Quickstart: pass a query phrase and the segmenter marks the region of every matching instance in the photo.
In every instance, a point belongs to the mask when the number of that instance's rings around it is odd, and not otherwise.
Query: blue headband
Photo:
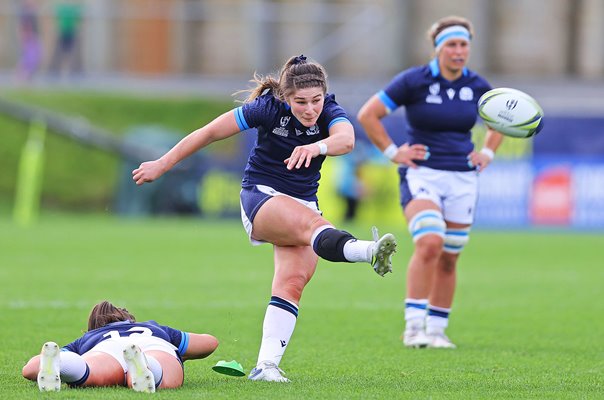
[[[463,39],[469,42],[471,38],[470,32],[464,27],[460,25],[455,25],[446,28],[439,33],[435,38],[434,42],[435,50],[438,51],[446,41],[453,39]]]

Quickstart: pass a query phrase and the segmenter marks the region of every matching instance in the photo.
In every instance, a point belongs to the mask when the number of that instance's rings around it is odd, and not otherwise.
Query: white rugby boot
[[[428,348],[436,348],[455,349],[456,345],[451,341],[443,331],[435,331],[427,333],[427,336],[429,340]]]
[[[254,381],[281,382],[290,382],[290,380],[282,375],[285,373],[274,363],[270,361],[261,361],[250,373],[247,379]]]
[[[123,349],[124,358],[128,368],[128,372],[131,376],[132,388],[134,391],[138,392],[155,393],[155,379],[153,374],[148,367],[144,353],[141,351],[140,347],[133,343],[128,345]]]
[[[387,273],[392,271],[392,263],[391,259],[392,255],[396,250],[397,243],[395,237],[389,233],[379,238],[377,227],[372,227],[373,240],[375,242],[371,250],[372,252],[372,266],[378,275],[383,276]]]
[[[38,386],[40,391],[60,391],[61,386],[60,369],[60,347],[54,342],[46,342],[42,347],[40,357],[40,364],[37,379]]]
[[[430,340],[426,334],[424,328],[421,326],[408,325],[403,334],[403,343],[406,347],[413,348],[424,348],[428,346],[430,342]]]

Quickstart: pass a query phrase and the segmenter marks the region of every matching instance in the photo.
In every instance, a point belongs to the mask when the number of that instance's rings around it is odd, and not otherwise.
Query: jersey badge
[[[431,84],[429,87],[429,93],[427,97],[426,98],[426,103],[437,104],[442,104],[442,99],[440,95],[439,96],[440,88],[440,84],[438,82]]]
[[[306,135],[311,136],[316,135],[320,133],[320,129],[319,129],[318,125],[314,124],[316,125],[314,125],[306,130]]]
[[[474,97],[473,91],[471,88],[467,87],[462,87],[460,90],[459,96],[460,100],[467,101],[473,101]]]

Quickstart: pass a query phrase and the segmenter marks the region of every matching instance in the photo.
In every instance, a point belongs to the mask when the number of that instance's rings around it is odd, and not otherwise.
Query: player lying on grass
[[[89,316],[88,330],[84,335],[60,349],[56,343],[48,342],[43,345],[40,355],[33,356],[23,368],[22,373],[26,379],[37,380],[40,391],[59,391],[63,381],[72,387],[128,386],[139,392],[155,392],[156,388],[176,388],[182,385],[184,377],[183,362],[190,359],[205,358],[217,348],[218,342],[216,338],[208,334],[191,333],[160,325],[154,321],[136,322],[135,317],[124,308],[117,307],[106,300],[94,306]]]

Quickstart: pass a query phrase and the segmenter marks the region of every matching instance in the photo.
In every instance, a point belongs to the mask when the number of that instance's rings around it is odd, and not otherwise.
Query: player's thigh
[[[106,353],[98,352],[92,352],[86,353],[82,356],[85,360],[89,367],[90,373],[88,378],[84,386],[106,386],[125,385],[125,372],[121,364],[112,356]]]
[[[274,196],[263,204],[256,214],[253,224],[252,236],[254,239],[261,240],[281,246],[305,246],[309,245],[311,235],[313,226],[317,225],[317,222],[322,220],[326,222],[317,211],[313,210],[297,201],[287,196]]]
[[[298,302],[301,296],[303,290],[314,274],[318,261],[318,257],[310,246],[274,246],[275,268],[272,289],[272,294],[282,297],[288,300]]]
[[[182,386],[184,378],[184,372],[181,363],[173,356],[163,351],[155,350],[150,350],[145,352],[145,354],[154,357],[159,362],[162,367],[163,376],[160,388],[176,388]]]
[[[425,199],[415,199],[408,202],[404,208],[404,213],[407,221],[411,221],[418,213],[428,210],[432,210],[441,211],[440,207],[431,200]]]
[[[450,227],[452,223],[460,225],[470,225],[473,223],[478,196],[478,179],[475,173],[471,172],[452,172],[448,182],[449,188],[446,195],[443,200],[443,212],[445,220]]]

